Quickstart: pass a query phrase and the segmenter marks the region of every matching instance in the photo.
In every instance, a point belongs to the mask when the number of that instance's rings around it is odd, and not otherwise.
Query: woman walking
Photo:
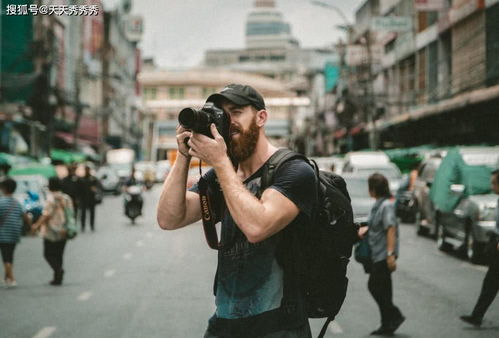
[[[65,222],[66,224],[65,208],[73,208],[71,198],[67,195],[61,192],[62,185],[60,180],[55,177],[49,178],[49,194],[41,216],[32,228],[35,231],[41,227],[41,235],[44,241],[44,256],[54,273],[53,281],[49,281],[51,285],[62,285],[64,272],[63,267],[63,256],[66,243],[66,233]]]
[[[0,189],[3,195],[4,196],[0,196],[0,249],[4,265],[4,272],[5,270],[4,280],[6,287],[13,287],[17,285],[16,281],[13,274],[13,259],[15,247],[20,240],[21,235],[24,222],[30,225],[30,219],[24,211],[21,205],[13,196],[17,186],[16,181],[10,178],[7,178],[0,182]]]
[[[393,299],[391,273],[396,270],[396,259],[398,256],[399,245],[398,236],[398,223],[395,214],[393,199],[390,192],[387,179],[381,174],[375,173],[368,178],[369,195],[376,199],[369,216],[368,221],[368,241],[371,253],[372,265],[368,282],[368,289],[378,305],[381,316],[381,327],[371,333],[373,335],[392,335],[395,331],[403,322],[405,318],[400,311],[393,303]]]

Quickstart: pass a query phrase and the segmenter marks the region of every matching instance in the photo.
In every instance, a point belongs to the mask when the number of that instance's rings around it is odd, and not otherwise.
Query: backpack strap
[[[325,336],[326,332],[327,329],[330,323],[330,322],[334,320],[334,317],[328,317],[321,330],[318,336],[318,338],[323,338]]]
[[[308,158],[301,154],[285,148],[281,148],[274,153],[264,165],[261,180],[259,196],[267,188],[272,184],[274,174],[281,165],[290,160],[295,159],[302,159],[308,163],[309,163]]]

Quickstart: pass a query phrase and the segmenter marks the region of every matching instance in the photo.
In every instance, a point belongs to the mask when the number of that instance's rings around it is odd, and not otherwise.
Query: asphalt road
[[[212,292],[212,282],[216,264],[216,253],[206,246],[200,223],[172,233],[160,230],[155,221],[155,211],[160,185],[145,194],[145,214],[133,225],[122,214],[122,197],[107,196],[97,211],[96,233],[87,232],[67,244],[65,259],[65,281],[62,287],[50,286],[51,272],[43,258],[41,238],[25,237],[15,250],[15,274],[20,286],[12,289],[0,288],[0,337],[74,338],[93,337],[158,337],[179,338],[202,337],[209,317],[215,310]],[[412,225],[401,225],[401,255],[397,272],[393,274],[395,302],[408,318],[398,331],[398,337],[499,337],[499,299],[489,309],[482,329],[473,329],[459,320],[457,316],[471,312],[487,268],[469,264],[454,256],[440,253],[432,240],[417,237]],[[378,309],[367,290],[367,276],[356,262],[352,261],[349,266],[350,284],[346,301],[336,321],[330,325],[327,337],[367,337],[370,331],[378,327],[379,319]],[[314,337],[319,331],[323,320],[311,320]]]

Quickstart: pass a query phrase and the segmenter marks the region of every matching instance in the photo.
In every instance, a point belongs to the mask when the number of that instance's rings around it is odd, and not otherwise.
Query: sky
[[[200,65],[204,57],[204,51],[208,49],[233,49],[245,47],[245,29],[247,14],[254,4],[254,0],[133,0],[132,13],[142,15],[144,19],[144,33],[139,46],[144,57],[154,57],[155,63],[161,67],[170,69],[190,67]],[[284,18],[291,26],[292,34],[300,43],[301,47],[322,47],[330,45],[346,34],[335,27],[344,23],[343,19],[333,10],[313,5],[309,0],[276,0],[276,6],[283,14]],[[351,23],[353,18],[356,9],[366,0],[322,0],[340,8]],[[105,7],[110,8],[122,0],[103,0]]]

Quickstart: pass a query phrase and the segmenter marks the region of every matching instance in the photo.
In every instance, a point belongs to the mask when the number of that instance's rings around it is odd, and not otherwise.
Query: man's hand
[[[395,271],[397,266],[396,265],[396,260],[394,255],[391,255],[387,257],[387,264],[389,271],[393,272]]]
[[[178,148],[178,151],[187,158],[190,158],[189,152],[189,148],[186,144],[185,140],[187,137],[191,137],[192,133],[181,126],[179,124],[176,129],[176,136]]]
[[[189,155],[194,156],[198,158],[202,161],[213,167],[217,164],[223,163],[222,159],[228,158],[227,153],[227,147],[223,138],[218,132],[216,128],[215,124],[211,124],[210,128],[214,139],[198,133],[193,133],[189,140],[188,144],[190,148]]]

